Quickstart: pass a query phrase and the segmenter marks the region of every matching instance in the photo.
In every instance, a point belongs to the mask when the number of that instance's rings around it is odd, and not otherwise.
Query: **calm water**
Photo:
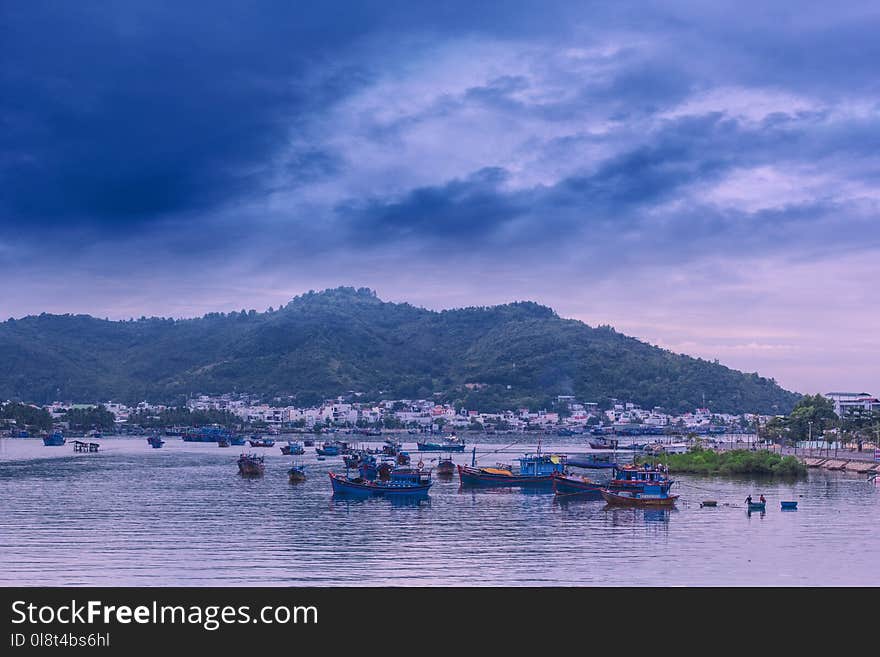
[[[878,585],[880,488],[857,475],[811,471],[808,479],[797,483],[680,476],[678,509],[670,511],[607,509],[604,502],[558,501],[553,495],[496,489],[460,489],[457,478],[437,481],[428,499],[418,502],[332,498],[327,471],[342,469],[341,457],[318,462],[312,448],[307,448],[308,481],[289,485],[286,472],[292,457],[282,456],[278,447],[254,450],[266,455],[266,475],[255,480],[239,477],[235,461],[243,448],[187,443],[172,437],[161,450],[150,449],[144,438],[105,438],[98,454],[73,454],[71,444],[51,448],[34,439],[0,439],[0,585],[690,585]],[[545,450],[588,451],[581,438],[552,438]],[[749,493],[768,497],[767,513],[747,515],[742,502]],[[499,456],[486,456],[483,462],[509,461],[528,448],[525,444]],[[798,499],[797,512],[780,512],[779,500]],[[702,499],[717,499],[719,508],[699,508]],[[455,458],[469,463],[470,453]],[[423,454],[426,463],[437,455]]]

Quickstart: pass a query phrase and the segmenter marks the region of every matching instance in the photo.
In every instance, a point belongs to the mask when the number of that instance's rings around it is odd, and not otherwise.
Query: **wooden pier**
[[[74,451],[77,452],[98,452],[100,444],[96,443],[77,440],[73,441]]]

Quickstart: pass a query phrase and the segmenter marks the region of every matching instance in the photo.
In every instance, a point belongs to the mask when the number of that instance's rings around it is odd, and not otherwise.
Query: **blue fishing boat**
[[[321,447],[316,447],[316,453],[321,456],[337,456],[341,453],[341,449],[338,444],[329,442],[324,442]]]
[[[264,474],[265,467],[264,464],[264,457],[255,455],[242,453],[237,461],[240,474],[244,476],[259,476]]]
[[[52,434],[43,438],[44,446],[63,446],[66,442],[66,440],[61,432],[56,431]]]
[[[331,472],[329,474],[334,495],[375,496],[423,496],[427,494],[432,484],[430,470],[425,470],[414,468],[396,468],[392,471],[390,481],[371,481],[360,477],[352,478]]]
[[[555,473],[564,473],[566,456],[562,455],[548,455],[542,453],[539,442],[537,453],[527,454],[518,459],[519,463],[518,472],[509,464],[498,464],[494,467],[477,467],[475,463],[476,447],[474,451],[471,466],[463,465],[457,465],[461,485],[516,487],[529,486],[552,485]]]
[[[282,454],[287,455],[301,455],[305,453],[304,445],[300,442],[294,441],[288,441],[286,446],[281,446],[281,450]]]
[[[270,438],[264,438],[261,436],[254,436],[248,440],[249,444],[253,447],[271,447],[275,445],[275,441]]]
[[[781,510],[797,510],[798,501],[781,501]]]
[[[186,442],[218,442],[222,439],[230,440],[230,432],[226,429],[222,427],[217,427],[207,426],[183,433],[182,439]]]
[[[289,481],[291,483],[300,483],[306,480],[306,466],[302,464],[293,464],[289,470],[288,469]]]
[[[465,442],[453,435],[439,442],[434,442],[420,441],[416,443],[418,451],[432,451],[455,452],[463,452],[465,448]]]
[[[165,441],[157,435],[158,436],[151,436],[147,438],[147,441],[150,446],[155,449],[161,448],[165,443]]]
[[[241,446],[245,445],[245,438],[242,436],[230,435],[228,439],[230,444],[234,446]]]
[[[552,480],[554,493],[558,496],[572,496],[576,495],[579,499],[602,500],[602,490],[606,484],[594,482],[586,477],[575,475],[568,475],[561,473],[555,473]]]
[[[650,485],[658,485],[667,492],[674,482],[669,477],[668,468],[646,464],[642,466],[632,465],[615,467],[610,481],[606,484],[606,488],[615,491],[627,491],[640,490]]]

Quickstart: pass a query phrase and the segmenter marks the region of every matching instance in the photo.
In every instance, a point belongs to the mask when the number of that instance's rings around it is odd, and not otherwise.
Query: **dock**
[[[87,442],[76,440],[73,441],[74,452],[78,452],[89,453],[98,452],[100,446],[99,443]]]

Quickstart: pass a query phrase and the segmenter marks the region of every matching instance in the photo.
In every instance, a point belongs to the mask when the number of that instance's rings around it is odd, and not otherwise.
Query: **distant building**
[[[842,416],[849,408],[861,408],[867,410],[876,410],[880,411],[880,400],[876,397],[864,392],[857,393],[847,392],[830,392],[823,395],[834,403],[834,410],[837,415]]]

